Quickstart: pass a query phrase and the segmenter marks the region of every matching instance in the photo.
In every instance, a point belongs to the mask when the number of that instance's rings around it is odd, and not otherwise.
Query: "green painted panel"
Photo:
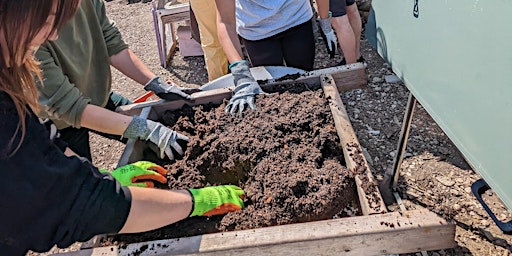
[[[374,43],[378,51],[428,112],[456,145],[476,171],[480,174],[508,207],[512,211],[512,169],[510,165],[512,161],[512,1],[508,0],[372,0],[372,14],[367,27],[367,38]]]

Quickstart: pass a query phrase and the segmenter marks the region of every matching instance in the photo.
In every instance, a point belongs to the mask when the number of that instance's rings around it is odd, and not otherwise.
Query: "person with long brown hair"
[[[216,186],[196,189],[174,190],[121,186],[109,173],[102,173],[88,161],[76,156],[65,156],[62,148],[50,138],[50,132],[41,124],[36,116],[38,93],[34,79],[41,79],[41,72],[33,54],[44,41],[56,39],[58,30],[75,12],[81,0],[0,0],[0,175],[0,208],[0,255],[25,255],[28,250],[40,252],[49,251],[53,246],[66,247],[77,241],[85,241],[98,234],[143,232],[161,227],[191,216],[209,216],[243,209],[244,190],[232,185]],[[141,165],[136,163],[126,166],[127,169],[148,169],[155,170],[162,167],[149,163]]]

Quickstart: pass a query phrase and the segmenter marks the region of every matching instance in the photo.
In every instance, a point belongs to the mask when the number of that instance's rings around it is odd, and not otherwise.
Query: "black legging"
[[[313,69],[315,53],[315,44],[311,20],[275,35],[264,39],[254,41],[243,39],[250,60],[253,66],[282,66],[284,65],[309,71]]]

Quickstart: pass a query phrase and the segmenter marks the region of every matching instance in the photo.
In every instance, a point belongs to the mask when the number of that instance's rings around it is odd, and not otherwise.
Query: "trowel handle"
[[[475,182],[471,185],[472,192],[488,214],[496,224],[504,233],[508,234],[512,233],[512,221],[507,222],[503,222],[499,220],[498,219],[492,211],[484,201],[481,195],[487,191],[487,190],[491,189],[483,179],[480,179]]]
[[[145,102],[147,99],[153,95],[154,95],[154,92],[152,91],[148,91],[150,92],[146,92],[145,94],[134,100],[134,103],[138,103]]]

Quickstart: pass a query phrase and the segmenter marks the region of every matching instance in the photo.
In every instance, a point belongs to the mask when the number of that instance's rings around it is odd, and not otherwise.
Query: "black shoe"
[[[361,56],[355,61],[361,63],[366,63],[366,60],[362,57],[364,56]],[[347,64],[345,58],[342,58],[342,59],[338,65],[345,65]]]

